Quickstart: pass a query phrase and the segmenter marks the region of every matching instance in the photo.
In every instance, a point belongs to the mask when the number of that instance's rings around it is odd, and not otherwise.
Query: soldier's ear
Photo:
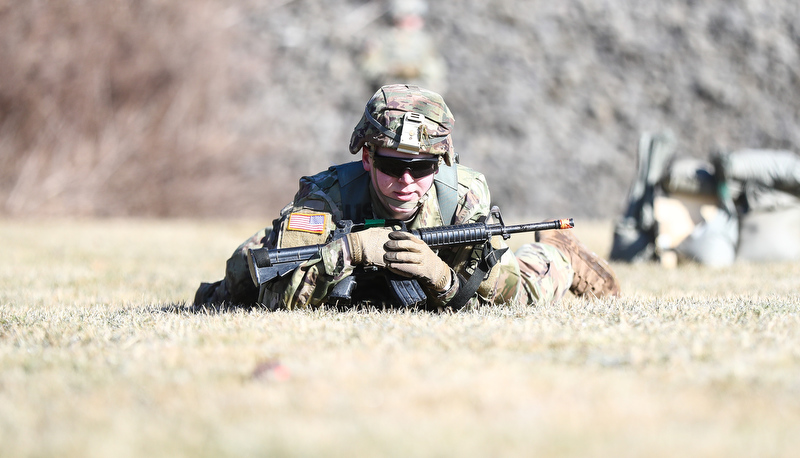
[[[370,155],[370,153],[366,146],[362,147],[362,164],[365,171],[370,172],[372,167],[372,159]]]

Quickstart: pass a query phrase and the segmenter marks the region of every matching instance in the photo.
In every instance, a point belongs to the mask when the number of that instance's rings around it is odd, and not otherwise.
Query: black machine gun
[[[498,250],[491,247],[490,241],[493,236],[500,236],[506,240],[516,233],[574,228],[573,218],[508,226],[504,224],[498,207],[491,208],[491,213],[500,222],[493,224],[482,222],[407,230],[400,222],[388,220],[370,220],[356,224],[349,220],[340,220],[329,241],[338,239],[353,231],[362,230],[372,227],[397,226],[419,238],[433,249],[445,247],[469,245],[481,245],[485,247],[483,259],[473,275],[466,283],[448,306],[458,309],[472,296],[487,273],[499,260],[506,249]],[[248,250],[248,261],[251,277],[258,287],[289,274],[305,261],[320,256],[320,251],[324,244],[274,249],[259,248]],[[392,297],[393,304],[400,307],[423,307],[427,299],[426,293],[416,280],[400,276],[385,270],[372,269],[372,272],[361,272],[360,275],[373,274],[386,278]],[[351,275],[337,283],[329,295],[330,300],[337,303],[349,304],[358,285],[358,275]]]

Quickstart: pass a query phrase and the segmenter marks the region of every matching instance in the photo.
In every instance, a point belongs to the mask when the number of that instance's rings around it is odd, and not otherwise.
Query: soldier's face
[[[362,154],[362,161],[364,168],[372,176],[372,184],[380,201],[393,218],[405,220],[413,216],[417,209],[416,205],[419,201],[430,189],[433,183],[438,161],[436,156],[428,154],[412,155],[388,148],[379,148],[374,154],[378,158],[373,158],[365,148]],[[395,159],[415,160],[414,161],[404,163]]]

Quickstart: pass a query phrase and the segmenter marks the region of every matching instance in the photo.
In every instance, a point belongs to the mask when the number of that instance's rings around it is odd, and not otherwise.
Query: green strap
[[[454,224],[457,205],[459,200],[458,191],[457,165],[448,166],[442,163],[434,180],[442,220],[445,225]]]

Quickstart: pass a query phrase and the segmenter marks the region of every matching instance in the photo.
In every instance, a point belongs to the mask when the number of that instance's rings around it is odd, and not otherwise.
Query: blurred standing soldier
[[[631,262],[659,259],[667,266],[674,266],[680,258],[711,266],[726,266],[737,260],[760,261],[800,260],[800,157],[789,151],[752,149],[713,154],[710,161],[687,158],[674,158],[675,141],[672,135],[668,132],[642,135],[639,143],[637,176],[630,190],[627,210],[616,226],[610,259]]]
[[[490,213],[490,193],[483,174],[456,163],[451,132],[454,120],[441,95],[416,86],[398,84],[381,87],[371,98],[352,134],[349,147],[350,153],[360,155],[360,160],[332,167],[314,176],[301,178],[299,191],[269,228],[262,230],[239,246],[228,261],[224,279],[215,283],[203,283],[196,293],[195,305],[222,303],[264,304],[273,309],[317,306],[325,303],[333,287],[361,265],[417,279],[428,297],[427,307],[434,309],[450,306],[457,295],[468,305],[518,302],[530,304],[556,302],[569,290],[580,296],[618,295],[618,282],[607,263],[588,250],[568,231],[545,231],[537,233],[537,243],[526,244],[514,254],[506,251],[496,264],[480,273],[485,246],[443,248],[436,252],[410,233],[378,227],[357,231],[331,241],[329,235],[341,219],[357,223],[374,218],[402,220],[409,229],[483,221]],[[246,257],[248,248],[284,248],[324,243],[320,257],[305,261],[288,275],[257,287],[251,277]],[[477,272],[479,283],[472,292],[464,285]],[[492,242],[495,248],[504,246],[503,241]]]
[[[362,57],[361,67],[373,90],[387,84],[402,82],[428,88],[444,95],[447,89],[447,72],[446,65],[431,38],[424,29],[427,6],[424,0],[391,0],[388,15],[393,27],[371,36],[365,47]]]

